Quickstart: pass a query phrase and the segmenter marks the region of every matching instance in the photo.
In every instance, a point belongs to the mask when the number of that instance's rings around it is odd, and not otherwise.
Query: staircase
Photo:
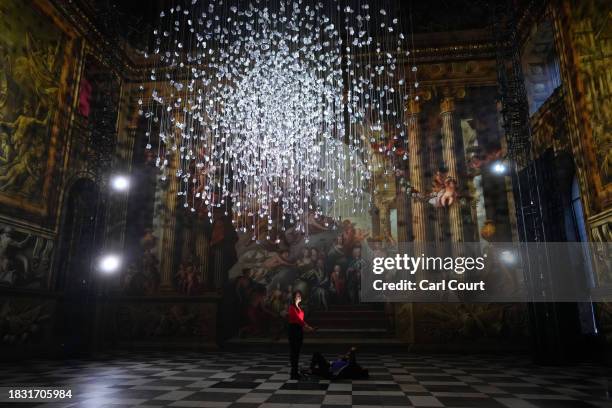
[[[324,310],[312,312],[307,318],[308,324],[319,329],[311,335],[313,338],[346,340],[353,339],[361,341],[368,339],[377,339],[392,338],[393,335],[390,330],[390,324],[386,315],[382,304],[366,304],[342,305],[331,305],[327,311]]]
[[[357,346],[360,350],[381,351],[380,347],[405,350],[407,344],[396,338],[384,309],[384,305],[376,303],[364,303],[351,305],[330,305],[329,310],[314,311],[307,314],[306,319],[308,324],[319,329],[312,333],[305,333],[305,339],[302,353],[308,353],[313,351],[337,353],[344,350],[349,346]],[[278,350],[280,344],[285,351],[287,341],[284,335],[279,338],[234,338],[227,342],[224,347],[229,350],[243,350],[246,346],[250,351],[257,350],[263,351]]]

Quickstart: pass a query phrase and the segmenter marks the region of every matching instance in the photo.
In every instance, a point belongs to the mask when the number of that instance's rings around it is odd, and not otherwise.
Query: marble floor
[[[359,408],[389,406],[398,407],[496,407],[519,408],[544,407],[612,407],[612,374],[603,367],[585,365],[562,367],[544,367],[531,364],[528,359],[515,356],[500,357],[465,355],[431,355],[404,353],[375,354],[362,352],[358,357],[360,364],[369,369],[370,379],[357,381],[329,381],[313,377],[298,382],[290,381],[286,354],[245,352],[187,353],[110,354],[88,359],[56,361],[52,360],[34,360],[24,363],[4,366],[0,372],[1,406],[20,408],[28,406],[55,407],[168,407],[270,408],[293,407],[299,408],[322,407],[336,408],[351,407]],[[71,390],[71,398],[46,402],[7,403],[7,390],[25,387]],[[309,356],[303,355],[302,364],[307,367]]]

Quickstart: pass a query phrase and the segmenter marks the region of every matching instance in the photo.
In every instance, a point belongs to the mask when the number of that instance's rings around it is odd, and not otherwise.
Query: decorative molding
[[[588,218],[587,221],[589,225],[591,238],[595,242],[612,242],[612,208],[607,209],[607,210]]]

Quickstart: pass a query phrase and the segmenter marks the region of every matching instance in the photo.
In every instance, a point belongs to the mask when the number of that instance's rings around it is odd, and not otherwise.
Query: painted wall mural
[[[610,161],[612,157],[612,114],[611,95],[612,73],[610,69],[612,50],[612,30],[610,22],[611,6],[607,0],[565,0],[561,10],[555,13],[555,25],[557,32],[557,39],[562,51],[560,59],[564,81],[567,85],[568,96],[567,111],[573,115],[572,132],[572,142],[575,160],[580,168],[579,176],[586,205],[587,216],[591,217],[609,208],[612,203],[612,174],[610,170]]]
[[[197,303],[173,302],[169,303],[137,304],[123,304],[116,309],[115,328],[118,339],[126,341],[168,338],[176,339],[183,338],[198,338],[214,342],[216,328],[214,323],[216,311],[214,303],[207,303],[203,304]]]
[[[370,233],[348,219],[338,224],[329,219],[311,217],[309,227],[312,234],[307,240],[292,228],[283,231],[278,228],[278,241],[258,242],[252,241],[250,235],[242,235],[237,245],[238,261],[229,271],[230,282],[224,290],[223,307],[226,336],[236,333],[243,337],[279,337],[283,332],[287,308],[294,290],[301,290],[304,294],[303,306],[307,313],[319,310],[326,310],[333,304],[355,304],[359,302],[360,274],[363,263],[361,256],[361,243]]]
[[[18,345],[28,344],[34,342],[40,342],[48,333],[50,317],[53,311],[48,303],[37,303],[30,301],[5,301],[0,306],[0,344],[9,345]]]
[[[21,208],[27,211],[46,215],[48,200],[51,191],[53,171],[56,165],[56,153],[60,146],[60,126],[54,126],[60,118],[59,106],[64,103],[70,69],[68,56],[72,49],[70,37],[45,13],[49,6],[39,6],[39,1],[25,3],[15,0],[3,1],[0,10],[0,109],[0,202]]]
[[[7,225],[0,224],[0,286],[21,287],[35,289],[43,289],[48,287],[48,280],[52,258],[54,245],[53,240],[34,235],[29,233],[17,230]]]
[[[425,344],[439,344],[455,342],[471,342],[484,343],[493,339],[508,342],[524,342],[528,337],[528,326],[526,310],[524,304],[417,304],[414,311],[416,341]]]
[[[588,124],[591,128],[599,174],[604,187],[612,183],[612,103],[610,99],[611,94],[612,72],[609,67],[612,63],[612,27],[610,21],[612,10],[609,2],[604,0],[573,1],[574,12],[574,32],[575,50],[578,57],[577,71],[584,85],[585,106],[589,117]]]
[[[133,262],[129,264],[126,271],[121,278],[120,285],[125,294],[132,295],[152,295],[158,292],[160,283],[159,264],[159,260],[155,251],[158,240],[151,229],[145,229],[144,233],[140,241],[140,252]]]

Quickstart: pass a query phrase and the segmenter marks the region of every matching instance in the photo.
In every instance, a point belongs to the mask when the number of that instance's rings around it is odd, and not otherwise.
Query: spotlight
[[[512,251],[508,250],[505,250],[500,252],[499,258],[502,262],[508,265],[512,265],[515,264],[516,260],[516,256]]]
[[[98,266],[99,270],[105,273],[109,274],[113,273],[117,271],[121,264],[121,259],[118,255],[112,254],[108,254],[103,256],[99,259]]]
[[[500,161],[496,162],[495,162],[492,167],[493,171],[498,174],[505,174],[507,170],[507,166],[502,162]]]
[[[129,188],[130,182],[129,178],[127,176],[121,175],[116,175],[112,177],[111,181],[111,185],[114,190],[119,191],[125,191]]]

